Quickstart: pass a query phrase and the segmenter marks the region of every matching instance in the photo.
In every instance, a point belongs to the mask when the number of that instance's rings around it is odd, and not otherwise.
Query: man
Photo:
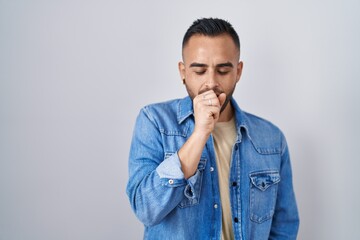
[[[243,64],[240,60],[240,45],[237,33],[227,21],[209,18],[196,20],[185,34],[183,41],[183,62],[179,62],[179,71],[189,96],[185,98],[147,106],[142,109],[137,119],[129,157],[129,179],[127,190],[131,205],[136,215],[145,225],[144,239],[179,239],[183,240],[212,239],[296,239],[299,222],[297,208],[292,183],[292,176],[288,148],[282,132],[275,126],[267,121],[243,111],[239,108],[232,95],[241,76]]]

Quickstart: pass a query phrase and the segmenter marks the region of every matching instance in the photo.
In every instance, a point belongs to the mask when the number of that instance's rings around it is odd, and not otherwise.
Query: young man
[[[224,20],[208,18],[195,21],[185,34],[183,41],[183,62],[179,62],[179,72],[189,96],[184,98],[147,106],[142,109],[137,119],[129,157],[129,179],[127,190],[132,209],[145,226],[144,239],[179,239],[183,240],[214,239],[296,239],[299,223],[298,213],[292,183],[292,175],[288,149],[285,138],[280,130],[270,122],[245,112],[239,108],[232,95],[241,76],[243,64],[240,60],[240,45],[238,35],[230,24]]]

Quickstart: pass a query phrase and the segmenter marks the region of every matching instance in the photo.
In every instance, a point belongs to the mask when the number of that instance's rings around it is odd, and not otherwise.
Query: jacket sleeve
[[[129,157],[129,178],[126,191],[132,208],[138,218],[144,225],[149,226],[156,225],[168,215],[173,210],[174,210],[184,197],[193,198],[197,195],[193,187],[198,178],[199,173],[197,172],[190,178],[186,180],[182,171],[180,161],[177,152],[170,156],[165,158],[161,133],[157,124],[149,109],[145,108],[141,110],[136,122],[131,145]],[[193,194],[186,194],[190,192]]]
[[[277,196],[277,200],[269,239],[277,239],[275,240],[284,239],[296,239],[298,231],[299,225],[299,218],[297,206],[294,192],[293,188],[292,177],[292,173],[289,152],[287,144],[284,135],[283,137],[283,149],[281,157],[281,161],[280,172],[281,180],[279,184]]]

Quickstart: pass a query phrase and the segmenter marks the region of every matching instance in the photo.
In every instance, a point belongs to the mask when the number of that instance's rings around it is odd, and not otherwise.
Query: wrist
[[[210,131],[203,130],[197,129],[195,128],[192,134],[193,138],[194,138],[199,141],[202,142],[206,142],[209,137],[211,133]]]

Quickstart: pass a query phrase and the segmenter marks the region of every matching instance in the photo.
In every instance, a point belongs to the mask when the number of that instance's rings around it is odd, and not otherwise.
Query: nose
[[[215,87],[219,86],[219,84],[218,83],[214,72],[210,73],[205,84],[207,88],[212,89]]]

